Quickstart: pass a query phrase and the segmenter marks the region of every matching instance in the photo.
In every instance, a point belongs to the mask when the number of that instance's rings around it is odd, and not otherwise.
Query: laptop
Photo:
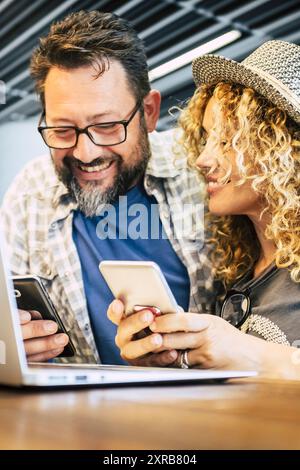
[[[13,286],[5,257],[5,250],[4,241],[0,234],[0,384],[17,387],[38,387],[42,388],[98,386],[130,386],[140,384],[200,383],[210,381],[223,381],[230,378],[238,378],[258,375],[255,371],[235,371],[163,368],[104,365],[44,363],[27,363],[16,304]]]

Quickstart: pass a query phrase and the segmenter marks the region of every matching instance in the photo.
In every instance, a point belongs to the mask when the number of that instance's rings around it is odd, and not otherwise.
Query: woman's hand
[[[110,305],[107,314],[109,319],[118,326],[117,334],[115,340],[116,344],[120,350],[121,357],[133,365],[140,366],[155,366],[159,367],[166,366],[175,365],[175,362],[178,357],[178,352],[171,348],[166,352],[162,346],[163,342],[163,338],[161,334],[157,333],[153,333],[148,329],[155,317],[150,310],[143,310],[125,317],[124,314],[124,304],[119,300],[114,300]]]
[[[118,326],[118,330],[115,341],[120,350],[121,357],[133,365],[148,366],[179,366],[180,351],[188,350],[188,361],[191,367],[227,369],[257,368],[259,364],[260,353],[265,341],[252,337],[241,332],[219,317],[212,315],[185,312],[168,314],[155,317],[150,310],[144,310],[124,317],[124,304],[119,300],[114,300],[109,307],[107,314],[109,319]]]
[[[268,342],[259,338],[243,333],[218,316],[194,313],[188,313],[166,314],[156,317],[147,309],[124,318],[124,306],[119,300],[115,300],[109,307],[108,314],[109,319],[119,326],[115,342],[120,349],[122,357],[133,365],[148,366],[168,366],[175,367],[180,365],[180,355],[183,351],[187,351],[187,359],[191,367],[200,368],[212,368],[232,370],[237,369],[256,370],[262,375],[270,377],[300,379],[300,355],[298,349],[287,346]]]
[[[270,378],[300,380],[300,350],[294,347],[269,342],[240,331],[218,316],[204,314],[184,313],[163,315],[156,318],[149,327],[151,331],[160,333],[163,338],[163,348],[173,348],[187,351],[187,359],[191,367],[204,368],[256,370],[262,376]]]
[[[187,350],[187,359],[191,367],[204,368],[231,369],[260,369],[264,352],[268,342],[243,333],[218,316],[205,314],[189,313],[179,313],[177,314],[166,314],[156,318],[149,326],[150,330],[155,333],[159,333],[163,338],[162,347],[166,349]]]

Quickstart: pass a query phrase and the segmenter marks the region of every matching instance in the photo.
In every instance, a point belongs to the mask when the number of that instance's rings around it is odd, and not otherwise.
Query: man
[[[11,251],[11,270],[15,275],[36,274],[42,278],[78,352],[72,360],[80,362],[124,363],[114,342],[116,327],[106,318],[106,310],[113,297],[97,269],[101,259],[135,259],[154,260],[160,265],[178,302],[186,309],[201,311],[208,299],[207,293],[211,285],[210,271],[206,256],[200,249],[202,242],[199,230],[183,238],[178,228],[183,217],[191,221],[191,227],[195,226],[201,201],[201,188],[196,175],[188,171],[184,160],[180,160],[174,165],[170,143],[165,138],[155,135],[150,149],[148,134],[154,131],[159,116],[160,96],[158,91],[150,89],[144,47],[135,32],[126,21],[107,13],[81,11],[52,26],[49,35],[41,40],[39,48],[32,54],[31,69],[43,107],[39,130],[52,155],[34,160],[15,179],[5,198],[2,211],[4,229]],[[27,356],[30,361],[44,361],[55,358],[61,353],[68,340],[66,335],[56,333],[57,325],[52,322],[32,319],[29,312],[19,312]],[[158,208],[160,233],[164,235],[154,239],[150,237],[130,237],[125,227],[131,221],[128,208],[137,203],[149,209],[154,205]],[[152,364],[167,365],[174,361],[174,354],[153,354]],[[107,220],[107,206],[112,206],[118,216],[111,220]],[[109,237],[102,227],[108,224],[108,234],[113,224],[117,237]],[[186,205],[190,210],[184,215],[180,209]],[[142,311],[135,321],[140,321],[143,315]]]

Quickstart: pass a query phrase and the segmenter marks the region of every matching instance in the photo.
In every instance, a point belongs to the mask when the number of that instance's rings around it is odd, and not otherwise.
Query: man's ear
[[[143,101],[144,110],[144,114],[146,125],[148,132],[154,131],[156,127],[160,112],[161,95],[158,90],[152,89],[146,96]]]

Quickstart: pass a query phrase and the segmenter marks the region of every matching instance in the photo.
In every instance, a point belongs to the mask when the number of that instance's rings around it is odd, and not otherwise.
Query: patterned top
[[[289,270],[287,269],[278,269],[273,263],[257,277],[253,279],[253,273],[249,272],[237,283],[232,288],[242,291],[247,290],[251,303],[251,308],[249,316],[241,327],[242,331],[271,342],[299,347],[300,343],[300,284],[292,281]]]
[[[79,258],[72,236],[72,219],[76,204],[70,197],[65,186],[58,180],[50,156],[44,156],[31,161],[17,176],[7,192],[1,209],[2,227],[9,246],[9,257],[11,270],[14,275],[34,274],[41,277],[60,316],[79,353],[71,360],[75,362],[95,363],[100,361],[93,336],[88,313]],[[187,268],[191,285],[189,310],[196,312],[210,311],[215,299],[212,293],[213,279],[207,249],[203,244],[203,202],[204,186],[195,172],[189,171],[185,158],[178,158],[174,161],[173,151],[174,139],[173,130],[161,133],[153,132],[150,136],[152,154],[144,179],[145,190],[157,200],[163,226],[175,251]]]

